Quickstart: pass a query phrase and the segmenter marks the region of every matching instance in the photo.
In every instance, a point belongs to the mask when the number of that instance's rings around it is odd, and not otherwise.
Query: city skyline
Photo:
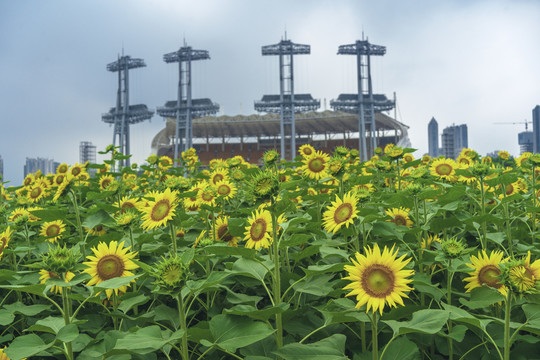
[[[220,114],[234,115],[254,113],[253,104],[262,94],[278,93],[276,58],[261,56],[261,46],[277,42],[286,33],[292,41],[311,45],[312,54],[295,59],[296,90],[321,100],[322,110],[341,93],[354,92],[356,84],[354,59],[336,55],[338,46],[361,39],[363,33],[371,42],[387,47],[387,54],[373,63],[374,93],[397,94],[397,119],[410,127],[410,137],[417,156],[428,152],[426,125],[433,116],[442,128],[458,122],[469,124],[469,145],[483,155],[499,146],[518,155],[517,133],[523,130],[520,126],[499,126],[486,137],[482,134],[496,122],[531,120],[531,108],[540,102],[540,90],[535,80],[540,78],[538,63],[540,49],[532,45],[540,42],[540,34],[536,30],[540,4],[531,0],[461,1],[438,3],[422,0],[406,4],[396,1],[372,3],[355,1],[326,2],[320,1],[287,3],[287,12],[282,12],[283,0],[269,3],[242,1],[160,1],[157,5],[137,0],[116,2],[55,0],[48,2],[26,1],[1,3],[0,64],[5,71],[0,93],[4,108],[0,138],[0,153],[3,157],[5,179],[16,185],[21,183],[21,168],[26,157],[46,157],[72,164],[78,161],[77,146],[84,139],[92,141],[100,151],[112,142],[112,129],[101,122],[101,115],[115,105],[116,79],[104,68],[122,53],[146,60],[148,67],[131,77],[133,103],[143,103],[154,109],[175,96],[177,69],[162,62],[162,55],[182,46],[184,38],[191,47],[209,49],[211,60],[194,66],[194,97],[208,97],[221,105]],[[152,121],[134,126],[131,134],[133,162],[141,163],[150,153],[150,140],[165,124],[155,115]]]

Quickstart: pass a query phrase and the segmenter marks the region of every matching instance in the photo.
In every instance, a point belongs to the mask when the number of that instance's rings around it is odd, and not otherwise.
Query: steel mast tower
[[[301,112],[314,111],[320,107],[320,101],[313,99],[310,94],[299,94],[295,96],[294,91],[294,80],[293,55],[310,54],[310,45],[296,44],[286,38],[285,33],[285,40],[281,40],[278,44],[262,46],[262,56],[275,55],[279,56],[280,80],[280,95],[264,95],[261,101],[255,101],[255,110],[261,112],[276,113],[280,112],[281,159],[286,159],[293,160],[295,156],[296,152],[295,112]],[[286,148],[285,141],[290,139],[290,156],[286,156]]]
[[[339,110],[358,113],[359,119],[359,148],[361,160],[366,161],[369,157],[366,136],[366,125],[369,125],[371,143],[370,146],[370,153],[373,154],[376,147],[376,137],[375,112],[386,111],[391,110],[394,106],[394,102],[387,99],[385,95],[373,95],[371,72],[371,56],[383,56],[386,52],[386,47],[378,45],[371,44],[366,40],[358,40],[353,44],[343,45],[339,46],[337,54],[352,55],[356,55],[357,59],[357,81],[358,91],[357,95],[349,94],[340,94],[337,100],[332,100],[331,105],[335,110]]]
[[[102,115],[102,119],[105,123],[114,124],[113,145],[116,146],[117,137],[121,152],[125,155],[130,155],[130,140],[129,125],[148,120],[153,116],[154,112],[149,110],[146,105],[129,105],[129,69],[132,69],[147,66],[142,59],[134,59],[129,56],[122,56],[116,61],[107,65],[107,70],[113,72],[118,72],[118,81],[117,102],[115,108],[111,108],[109,112]],[[120,160],[120,166],[130,166],[130,159]]]
[[[177,51],[163,55],[163,60],[167,63],[179,62],[179,77],[177,99],[176,101],[167,101],[165,106],[157,108],[158,115],[165,117],[176,117],[176,128],[174,141],[174,158],[178,159],[181,152],[185,151],[193,146],[192,119],[214,114],[219,111],[219,105],[212,103],[210,99],[192,99],[191,74],[191,61],[210,59],[208,50],[195,50],[185,44]]]

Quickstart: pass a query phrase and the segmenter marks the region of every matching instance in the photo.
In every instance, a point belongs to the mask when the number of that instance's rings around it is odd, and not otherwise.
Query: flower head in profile
[[[39,279],[41,284],[46,284],[48,279],[58,279],[61,277],[60,276],[53,272],[42,269],[42,270],[39,271],[40,276],[41,275]],[[51,293],[58,294],[62,294],[63,290],[62,286],[53,285],[50,290]],[[64,279],[66,283],[72,280],[75,275],[75,274],[70,271],[66,271]]]
[[[134,275],[131,271],[139,267],[132,261],[137,254],[129,251],[130,247],[124,248],[124,242],[112,241],[108,244],[100,242],[96,248],[91,249],[94,255],[87,256],[88,261],[82,263],[88,267],[83,271],[92,276],[88,284],[90,286],[99,284],[107,280],[119,277],[126,277]],[[106,289],[105,291],[108,299],[112,296],[113,292],[118,296],[118,292],[125,293],[127,286],[122,286],[115,289]]]
[[[404,267],[410,262],[411,258],[405,259],[405,254],[397,259],[397,254],[398,250],[393,247],[389,249],[385,246],[382,252],[376,243],[372,249],[368,247],[364,249],[365,255],[358,253],[355,254],[355,258],[351,260],[354,265],[345,265],[345,269],[349,275],[343,279],[353,281],[343,288],[351,291],[345,296],[356,296],[357,303],[356,308],[360,308],[367,304],[366,312],[372,311],[374,313],[379,311],[382,316],[384,306],[396,307],[399,305],[404,305],[402,298],[409,296],[405,293],[413,289],[407,285],[413,281],[409,277],[414,274],[414,270],[405,270]]]
[[[11,239],[13,232],[10,228],[9,225],[4,231],[0,233],[0,260],[2,257],[4,249],[8,246],[8,245]]]
[[[410,219],[408,214],[410,210],[405,208],[391,208],[393,209],[388,209],[385,211],[388,216],[390,216],[390,219],[388,221],[392,222],[399,226],[402,226],[411,227],[413,223]]]

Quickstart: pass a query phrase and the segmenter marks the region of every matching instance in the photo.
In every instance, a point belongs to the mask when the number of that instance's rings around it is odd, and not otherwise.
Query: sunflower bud
[[[270,171],[260,171],[252,180],[251,185],[251,189],[252,193],[256,198],[263,199],[267,199],[276,194],[278,189],[278,180],[277,176]]]
[[[62,274],[69,271],[72,271],[77,263],[80,256],[78,254],[74,254],[72,250],[67,248],[65,245],[62,247],[58,246],[53,248],[49,248],[48,254],[43,257],[43,262],[47,270],[52,272],[56,274]]]
[[[466,249],[465,245],[462,240],[458,240],[456,237],[452,237],[446,239],[442,241],[441,247],[445,256],[450,259],[457,258],[464,254]]]
[[[186,278],[187,271],[186,267],[182,262],[180,258],[176,257],[172,257],[168,259],[164,259],[156,265],[153,274],[152,274],[156,279],[154,283],[159,286],[161,290],[164,290],[170,292],[176,292],[181,290]]]
[[[484,178],[489,175],[490,171],[490,167],[488,164],[481,162],[483,163],[476,163],[471,169],[472,174],[476,177],[479,178]]]
[[[422,186],[418,184],[413,184],[415,183],[408,185],[406,189],[405,188],[406,193],[407,193],[414,196],[418,195],[422,190]]]
[[[279,157],[279,153],[275,150],[268,150],[268,151],[264,153],[263,158],[264,162],[267,167],[272,166],[278,161]]]

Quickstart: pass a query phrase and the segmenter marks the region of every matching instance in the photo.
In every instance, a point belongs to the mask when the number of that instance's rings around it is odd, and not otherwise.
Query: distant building
[[[0,156],[0,180],[4,179],[3,178],[3,159],[1,155]]]
[[[432,157],[437,157],[439,154],[439,139],[438,124],[434,117],[433,116],[428,125],[428,154]]]
[[[96,146],[91,143],[92,142],[83,141],[81,143],[80,141],[79,154],[80,152],[79,161],[82,165],[83,164],[88,161],[90,163],[96,163]]]
[[[529,131],[524,131],[519,133],[518,134],[518,143],[520,147],[520,154],[522,154],[525,152],[534,152],[534,139],[533,132]]]
[[[45,175],[51,173],[55,173],[56,169],[54,160],[50,159],[40,158],[30,158],[26,157],[26,163],[24,166],[24,176],[25,178],[28,174],[37,172],[39,169]]]
[[[533,108],[532,114],[533,124],[533,152],[536,153],[540,153],[540,107],[538,104],[537,106]]]
[[[468,133],[466,123],[461,125],[453,125],[444,129],[441,137],[442,143],[442,154],[447,158],[456,159],[460,153],[462,149],[468,147]]]

